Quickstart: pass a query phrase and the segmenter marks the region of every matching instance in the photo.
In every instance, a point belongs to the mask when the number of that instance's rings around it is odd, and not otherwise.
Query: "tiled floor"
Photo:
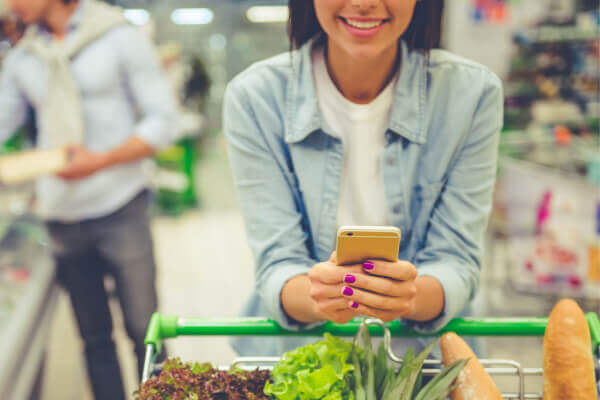
[[[159,217],[155,219],[153,226],[159,270],[158,285],[161,312],[183,316],[205,317],[224,317],[236,315],[253,284],[252,258],[246,243],[242,219],[236,209],[229,171],[222,152],[218,152],[200,166],[198,177],[203,206],[202,211],[186,213],[182,218]],[[50,342],[43,400],[92,400],[86,380],[80,345],[67,301],[63,297],[58,308]],[[487,274],[477,303],[477,311],[483,315],[534,315],[547,313],[547,304],[533,298],[509,295],[489,284],[497,278]],[[186,338],[172,341],[169,345],[170,353],[187,359],[226,364],[235,356],[225,338]],[[506,339],[485,340],[486,356],[491,358],[514,359],[529,367],[541,367],[541,339]],[[118,312],[115,312],[117,328],[115,334],[124,366],[123,370],[128,393],[132,393],[137,384],[131,350],[123,331]],[[517,386],[513,378],[497,380],[505,390],[515,390]],[[533,379],[529,387],[539,391],[541,381]],[[502,265],[501,253],[497,251],[493,264]],[[113,310],[119,311],[114,304]]]

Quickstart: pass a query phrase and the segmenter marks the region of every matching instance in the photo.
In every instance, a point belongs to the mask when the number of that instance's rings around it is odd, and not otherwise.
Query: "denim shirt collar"
[[[424,108],[426,84],[426,68],[427,58],[417,51],[409,51],[405,42],[401,40],[402,61],[401,68],[396,86],[394,103],[392,109],[388,128],[389,132],[403,137],[413,142],[421,144],[427,143],[424,127]],[[297,143],[302,141],[311,134],[320,129],[327,133],[327,127],[324,122],[319,106],[317,94],[312,71],[311,51],[314,43],[314,38],[297,51],[291,53],[292,63],[290,86],[286,99],[287,105],[285,119],[285,140],[289,143]]]

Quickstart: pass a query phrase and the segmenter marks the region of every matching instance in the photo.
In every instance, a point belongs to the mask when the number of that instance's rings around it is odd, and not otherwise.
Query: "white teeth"
[[[376,27],[377,27],[383,23],[382,21],[378,21],[366,22],[358,21],[347,19],[346,21],[350,26],[361,29],[372,29]]]

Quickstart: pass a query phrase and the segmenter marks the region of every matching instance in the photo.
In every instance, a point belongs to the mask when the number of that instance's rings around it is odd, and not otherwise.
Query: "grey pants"
[[[106,275],[112,276],[116,284],[116,291],[123,313],[127,333],[133,342],[140,373],[143,366],[145,348],[144,339],[147,325],[152,313],[157,309],[157,299],[155,287],[156,270],[148,214],[151,197],[150,191],[144,191],[122,208],[105,217],[73,223],[48,222],[48,227],[53,244],[54,254],[57,265],[59,282],[69,294],[84,344],[88,371],[96,400],[114,400],[125,399],[122,380],[112,332],[113,328],[104,281]]]

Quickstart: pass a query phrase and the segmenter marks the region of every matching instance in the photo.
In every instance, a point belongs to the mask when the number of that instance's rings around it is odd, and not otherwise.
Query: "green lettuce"
[[[456,378],[468,360],[461,360],[445,368],[424,386],[422,371],[424,362],[436,344],[432,343],[418,355],[411,349],[404,353],[402,365],[390,365],[388,354],[383,343],[374,352],[368,328],[363,321],[363,327],[353,343],[325,334],[325,340],[286,353],[272,371],[272,381],[265,384],[264,393],[279,400],[445,400],[455,386]]]
[[[272,372],[272,382],[266,382],[264,393],[281,400],[354,400],[353,370],[352,356],[353,344],[325,333],[324,340],[305,346],[284,354],[281,362],[276,365]]]

